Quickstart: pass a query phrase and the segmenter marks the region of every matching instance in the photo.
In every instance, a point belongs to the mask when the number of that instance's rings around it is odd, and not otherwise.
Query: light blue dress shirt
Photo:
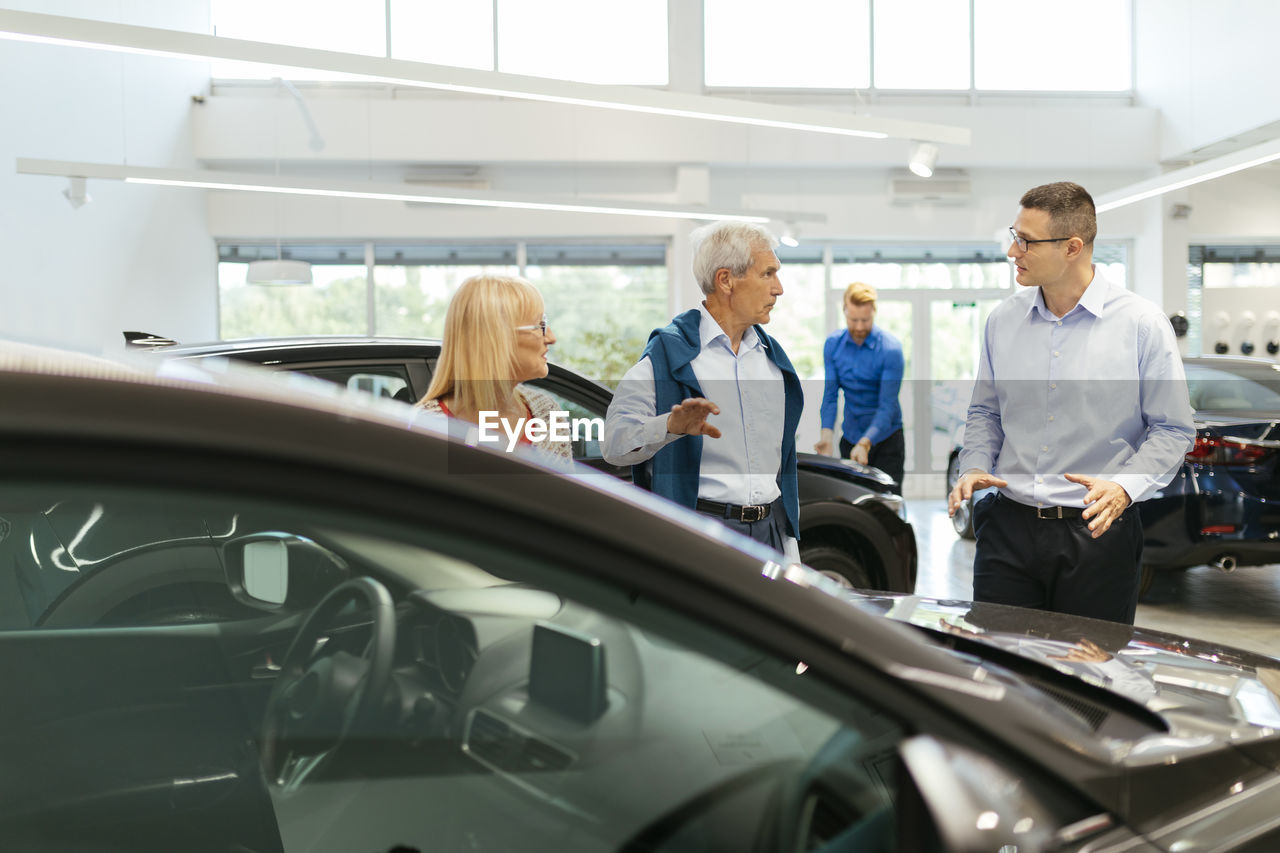
[[[985,470],[1009,482],[1000,492],[1029,506],[1082,506],[1087,489],[1064,478],[1067,473],[1095,476],[1120,484],[1134,502],[1149,498],[1172,479],[1193,443],[1195,433],[1185,376],[1171,325],[1157,305],[1109,282],[1097,272],[1076,306],[1060,319],[1046,308],[1041,288],[1024,288],[995,308],[987,320],[978,374],[967,417],[959,470]]]
[[[725,503],[756,505],[768,504],[781,495],[776,481],[780,466],[785,404],[782,372],[768,357],[754,327],[745,330],[736,355],[726,334],[703,304],[699,328],[701,347],[691,366],[705,397],[717,405],[721,414],[710,416],[707,422],[721,429],[721,438],[703,440],[698,497]],[[653,368],[648,358],[643,358],[624,375],[607,413],[602,454],[609,463],[621,466],[642,463],[668,444],[683,437],[666,433],[668,412],[656,413]]]

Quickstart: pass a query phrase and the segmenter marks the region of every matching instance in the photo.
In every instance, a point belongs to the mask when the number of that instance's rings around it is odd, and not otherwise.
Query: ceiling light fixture
[[[909,170],[920,178],[928,178],[932,177],[939,151],[938,146],[930,142],[917,140],[912,142],[908,165]]]
[[[62,193],[72,207],[77,209],[92,201],[92,197],[86,192],[86,178],[73,176],[68,178],[68,187],[63,190]]]
[[[236,173],[205,170],[185,170],[93,163],[18,158],[16,171],[20,174],[119,180],[129,183],[190,188],[373,200],[404,201],[434,204],[598,214],[623,215],[708,221],[731,220],[763,224],[773,220],[826,222],[825,214],[790,211],[756,211],[711,210],[693,205],[657,205],[610,200],[538,197],[478,190],[450,189],[443,195],[440,188],[401,184],[351,181],[345,182],[303,177]]]
[[[787,222],[784,226],[782,233],[779,239],[783,245],[793,248],[799,246],[799,241],[796,235],[796,229],[793,223]]]
[[[274,259],[252,261],[247,265],[246,282],[250,284],[269,285],[309,285],[313,283],[312,268],[309,262],[278,257]],[[279,243],[277,243],[277,251],[279,256]]]
[[[952,144],[969,144],[972,132],[967,127],[867,116],[634,87],[584,83],[219,37],[211,35],[28,12],[0,10],[0,38],[175,58],[239,61],[337,72],[369,82],[504,97],[864,138],[913,138]]]
[[[1098,196],[1095,200],[1096,210],[1100,213],[1250,168],[1280,159],[1280,137],[1187,167],[1169,172]]]

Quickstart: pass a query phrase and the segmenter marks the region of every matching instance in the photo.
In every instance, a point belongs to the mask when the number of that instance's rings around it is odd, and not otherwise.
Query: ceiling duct
[[[965,205],[972,200],[971,180],[967,171],[960,169],[936,169],[930,178],[919,177],[904,169],[891,172],[889,183],[889,200],[891,204],[900,205],[923,203],[939,205]]]

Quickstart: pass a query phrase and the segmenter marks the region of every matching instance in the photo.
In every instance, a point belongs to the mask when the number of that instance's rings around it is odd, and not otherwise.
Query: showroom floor
[[[1204,639],[1280,657],[1280,566],[1244,567],[1228,574],[1208,567],[1161,574],[1137,608],[1136,625],[1190,637]],[[974,542],[960,539],[951,527],[944,500],[908,500],[908,514],[916,532],[919,555],[919,571],[916,592],[927,597],[970,599]]]

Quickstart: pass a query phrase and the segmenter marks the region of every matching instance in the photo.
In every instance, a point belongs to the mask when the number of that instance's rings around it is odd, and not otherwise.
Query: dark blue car
[[[1183,358],[1197,429],[1196,443],[1169,486],[1139,506],[1145,533],[1142,590],[1149,588],[1157,571],[1213,565],[1223,570],[1280,562],[1280,482],[1276,466],[1280,460],[1280,366],[1271,360],[1240,357]],[[966,538],[974,538],[968,506],[953,518],[957,533]],[[948,493],[957,477],[957,446],[951,454],[948,476]]]

